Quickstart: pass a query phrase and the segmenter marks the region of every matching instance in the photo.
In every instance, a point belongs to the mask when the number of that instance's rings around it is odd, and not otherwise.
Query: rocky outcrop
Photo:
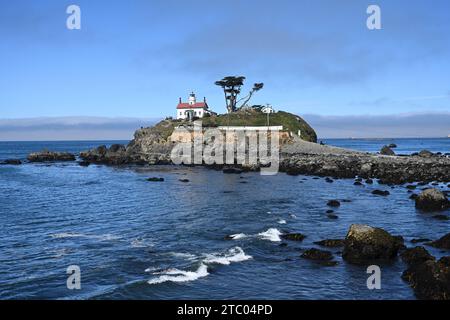
[[[388,157],[370,154],[360,153],[334,153],[338,151],[333,151],[333,153],[297,153],[282,154],[280,165],[280,171],[289,171],[291,175],[297,174],[301,174],[321,176],[331,176],[339,178],[353,178],[357,176],[364,178],[375,178],[382,179],[382,182],[388,184],[401,184],[419,181],[427,182],[438,181],[445,182],[450,181],[450,158],[442,156],[435,156],[430,158],[426,158],[410,156],[394,156]]]
[[[415,207],[424,211],[438,211],[445,210],[450,207],[450,203],[445,194],[439,190],[434,188],[430,189],[423,190],[415,199]]]
[[[385,260],[392,259],[396,257],[399,250],[403,245],[402,239],[393,236],[384,230],[365,225],[361,225],[353,224],[350,228],[345,239],[343,254],[342,253],[343,259],[351,263],[364,263],[368,261]]]
[[[381,150],[380,149],[380,153],[381,155],[385,155],[394,156],[395,154],[395,152],[388,146],[383,146]]]
[[[423,150],[419,152],[418,155],[419,157],[428,158],[433,157],[434,155],[433,153],[427,150]]]
[[[75,155],[67,152],[54,152],[46,150],[42,150],[44,151],[31,153],[27,156],[27,160],[30,162],[51,162],[70,161],[75,161]]]
[[[80,157],[84,160],[85,163],[96,163],[118,165],[128,163],[128,158],[126,152],[126,148],[124,145],[114,144],[109,148],[104,145],[98,147],[90,150],[86,151],[80,153]]]
[[[443,257],[438,261],[432,256],[428,252],[424,247],[416,247],[416,248],[408,249],[402,253],[402,260],[408,265],[408,269],[403,272],[402,279],[406,281],[412,287],[417,298],[431,300],[450,300],[450,257]]]
[[[339,178],[353,178],[357,176],[364,179],[379,178],[384,183],[402,184],[407,182],[420,181],[428,182],[437,181],[446,182],[450,181],[450,158],[443,155],[436,155],[432,157],[404,156],[392,156],[388,157],[317,144],[305,141],[296,136],[297,131],[291,128],[296,128],[301,121],[289,114],[277,113],[286,128],[291,129],[289,133],[293,138],[281,144],[279,170],[291,175],[303,174]],[[93,163],[97,163],[117,165],[124,164],[171,164],[171,151],[178,140],[171,137],[175,127],[186,124],[175,120],[165,120],[150,128],[142,128],[136,131],[133,140],[126,146],[116,147],[108,149],[104,146],[80,153],[83,160]],[[223,125],[221,116],[202,119],[205,125],[213,126]],[[231,165],[245,171],[256,171],[260,169],[260,165],[253,165],[246,167],[239,165]],[[245,124],[247,115],[243,118],[238,115],[231,115],[237,117],[232,124],[239,125]],[[218,164],[207,166],[221,171],[226,166]],[[306,136],[313,142],[315,133],[312,131]],[[332,178],[327,181],[332,182]],[[373,182],[371,179],[367,183]]]

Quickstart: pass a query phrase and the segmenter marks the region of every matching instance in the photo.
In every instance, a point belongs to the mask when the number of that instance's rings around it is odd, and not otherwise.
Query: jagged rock
[[[384,190],[380,190],[376,189],[377,190],[373,190],[372,193],[372,194],[377,195],[386,196],[390,195],[390,192],[386,190],[382,191]]]
[[[86,161],[82,160],[84,161],[79,161],[78,163],[80,166],[87,167],[91,164],[89,161]]]
[[[334,181],[334,180],[328,177],[324,180],[329,183],[333,183]]]
[[[355,186],[359,186],[364,185],[359,181],[355,181],[354,184]]]
[[[441,249],[450,249],[450,232],[439,239],[435,241],[427,243],[427,245],[428,245]]]
[[[291,233],[287,234],[282,234],[281,237],[282,239],[294,241],[303,241],[306,236],[300,233]]]
[[[18,159],[8,159],[6,160],[2,161],[1,160],[0,165],[21,165],[22,163],[22,161]]]
[[[333,212],[335,211],[330,209],[325,212],[328,214],[335,213]]]
[[[365,180],[366,184],[373,184],[373,179],[369,179],[371,178]]]
[[[180,182],[182,182],[186,183],[190,181],[189,179],[179,179]]]
[[[150,182],[163,182],[164,180],[164,178],[155,177],[152,177],[145,179]]]
[[[381,155],[385,155],[394,156],[395,154],[395,153],[392,149],[387,146],[383,146],[381,150],[380,149],[380,153]]]
[[[74,161],[76,156],[72,154],[67,152],[54,152],[46,150],[42,150],[44,151],[31,153],[27,156],[27,160],[31,162],[48,162],[67,161]]]
[[[417,194],[413,194],[408,198],[414,200],[419,196]]]
[[[415,200],[415,207],[424,211],[439,211],[444,210],[450,207],[449,201],[442,191],[432,188],[434,189],[427,189],[422,192]]]
[[[392,143],[387,146],[390,148],[397,148],[397,145],[394,143]]]
[[[315,242],[314,243],[314,244],[326,247],[340,247],[344,246],[345,241],[342,239],[325,239],[327,240],[323,240]]]
[[[413,190],[417,188],[417,186],[415,185],[408,185],[405,187],[409,190]]]
[[[327,206],[334,207],[338,207],[340,206],[340,202],[337,200],[330,200],[327,202]]]
[[[399,249],[403,245],[398,238],[394,237],[384,230],[380,228],[376,228],[365,225],[352,224],[346,237],[343,253],[343,258],[347,261],[353,263],[359,263],[367,261],[392,259],[396,257]]]

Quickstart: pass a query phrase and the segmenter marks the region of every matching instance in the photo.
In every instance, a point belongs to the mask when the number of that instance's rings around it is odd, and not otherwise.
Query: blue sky
[[[71,116],[152,118],[173,115],[179,96],[185,98],[191,89],[201,97],[206,96],[214,111],[224,112],[223,93],[212,83],[228,75],[246,75],[248,83],[247,89],[255,82],[265,82],[265,88],[255,96],[253,103],[260,104],[270,103],[276,108],[296,113],[329,116],[403,114],[416,113],[450,113],[450,1],[363,1],[318,1],[212,0],[116,1],[82,0],[10,1],[1,0],[0,16],[0,118],[64,117]],[[366,27],[366,9],[369,4],[379,4],[382,15],[382,30],[369,31]],[[66,7],[71,4],[80,5],[82,14],[82,30],[66,30]]]

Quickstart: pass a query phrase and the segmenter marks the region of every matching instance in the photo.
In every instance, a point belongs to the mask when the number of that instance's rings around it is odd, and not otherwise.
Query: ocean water
[[[318,139],[326,144],[357,150],[370,152],[374,153],[379,152],[384,145],[396,144],[397,148],[392,149],[398,154],[411,154],[426,149],[432,152],[450,153],[450,138],[392,138],[388,139]]]
[[[349,265],[340,258],[339,249],[325,249],[334,252],[338,266],[325,267],[299,257],[303,249],[314,247],[314,241],[332,238],[343,238],[352,223],[362,223],[384,228],[393,234],[404,236],[409,247],[411,238],[438,238],[450,231],[450,221],[442,221],[417,211],[404,186],[391,187],[374,185],[354,186],[352,180],[337,180],[333,183],[307,176],[289,176],[282,173],[272,176],[262,176],[257,173],[231,175],[199,167],[156,166],[152,167],[113,167],[93,165],[84,168],[73,162],[49,164],[26,164],[19,166],[0,166],[0,299],[414,299],[413,291],[400,278],[405,266],[399,259],[382,266],[382,290],[367,290],[367,266]],[[100,142],[0,142],[0,158],[25,158],[27,153],[44,148],[76,152],[113,141]],[[75,264],[81,269],[81,290],[67,290],[67,268]],[[418,147],[433,150],[449,148],[448,142],[421,144],[394,140],[403,151]],[[326,214],[326,202],[331,199],[349,199],[336,210],[339,220],[330,220]],[[281,241],[280,234],[299,231],[307,236],[303,242]],[[391,196],[381,197],[370,194],[374,188],[389,189]],[[146,177],[163,177],[165,182],[147,182]],[[345,146],[356,142],[341,140],[334,144]],[[450,253],[429,249],[438,257]],[[449,190],[446,184],[440,184],[438,188]],[[224,238],[233,234],[232,241]],[[357,148],[365,148],[362,141]],[[186,184],[178,180],[190,179]]]

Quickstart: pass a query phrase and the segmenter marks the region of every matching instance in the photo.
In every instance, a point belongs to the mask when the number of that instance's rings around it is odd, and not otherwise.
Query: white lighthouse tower
[[[190,106],[191,104],[191,106],[196,104],[196,97],[194,92],[190,92],[192,93],[189,95],[188,102]]]

